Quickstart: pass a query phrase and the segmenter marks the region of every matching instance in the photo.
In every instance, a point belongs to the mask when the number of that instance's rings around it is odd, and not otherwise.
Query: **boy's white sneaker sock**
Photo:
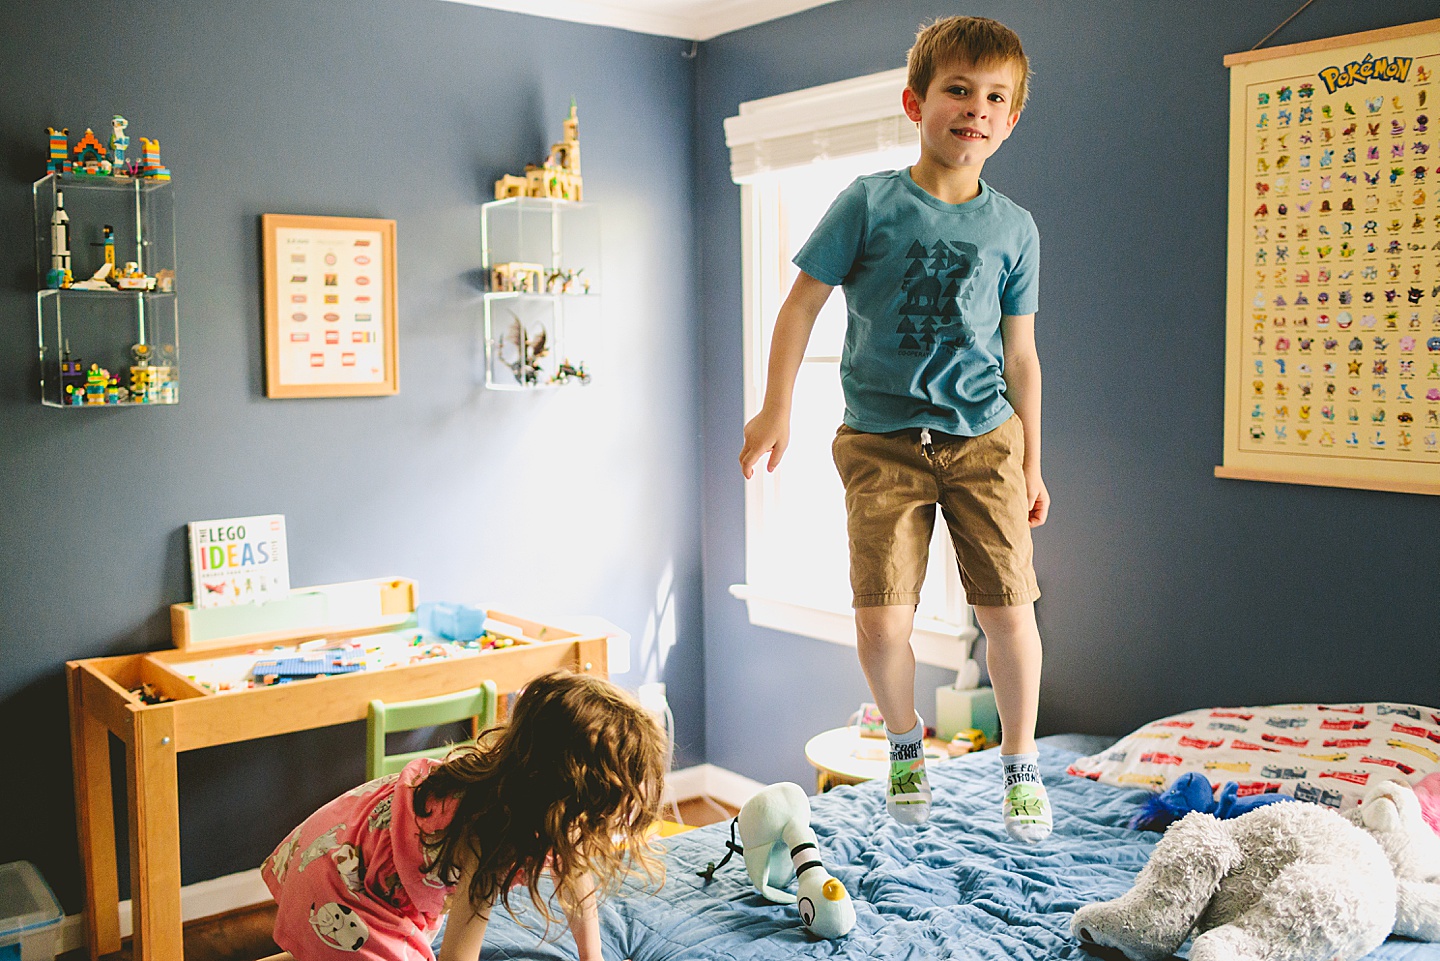
[[[1047,793],[1040,777],[1037,753],[1001,756],[1004,773],[1005,795],[1003,805],[1004,824],[1007,832],[1014,839],[1029,843],[1041,842],[1051,834],[1053,827],[1053,817]]]
[[[930,813],[931,793],[925,766],[923,741],[924,725],[917,713],[915,726],[909,731],[898,735],[886,728],[886,735],[889,742],[890,770],[886,805],[889,815],[902,824],[918,826],[927,822]]]

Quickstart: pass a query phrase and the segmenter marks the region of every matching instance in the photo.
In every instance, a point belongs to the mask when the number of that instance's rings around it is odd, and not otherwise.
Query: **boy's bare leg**
[[[987,640],[987,665],[1002,726],[1001,758],[1005,774],[1004,814],[1006,830],[1016,839],[1033,842],[1042,840],[1051,833],[1053,820],[1047,794],[1039,776],[1038,757],[1034,736],[1037,720],[1042,661],[1042,644],[1032,603],[1014,606],[974,606],[975,616]]]
[[[892,733],[903,734],[910,730],[915,717],[914,694],[916,662],[910,642],[915,611],[913,606],[896,605],[890,606],[856,608],[857,649],[861,666],[873,696]]]
[[[977,620],[986,637],[986,659],[1002,730],[1001,755],[1029,754],[1036,750],[1034,735],[1037,720],[1042,661],[1042,644],[1032,603],[1015,606],[977,606],[973,608]]]
[[[860,662],[875,701],[885,719],[890,747],[890,775],[887,796],[887,810],[899,823],[921,825],[928,819],[931,796],[924,763],[923,745],[924,727],[914,707],[915,659],[910,642],[915,607],[907,605],[856,608],[857,648]]]

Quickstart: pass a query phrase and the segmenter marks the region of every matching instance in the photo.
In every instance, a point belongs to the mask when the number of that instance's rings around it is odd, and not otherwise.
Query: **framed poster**
[[[384,395],[398,393],[397,295],[396,290],[396,228],[394,220],[265,214],[262,219],[266,338],[266,394],[272,398]]]
[[[1435,494],[1440,494],[1440,19],[1382,30],[1229,56],[1231,120],[1224,459],[1218,477]]]

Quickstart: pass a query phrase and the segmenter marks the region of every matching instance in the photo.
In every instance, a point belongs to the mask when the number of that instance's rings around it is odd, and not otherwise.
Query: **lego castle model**
[[[523,175],[505,175],[495,182],[495,196],[497,200],[515,197],[536,197],[582,201],[582,183],[576,102],[572,100],[569,114],[563,124],[564,134],[562,142],[552,145],[549,157],[541,165],[527,164]]]

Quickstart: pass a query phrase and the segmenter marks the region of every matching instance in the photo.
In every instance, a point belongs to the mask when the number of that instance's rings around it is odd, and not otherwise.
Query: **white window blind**
[[[735,182],[745,184],[766,173],[849,156],[870,154],[919,145],[915,125],[904,114],[901,97],[907,75],[904,68],[893,70],[740,104],[738,115],[725,120],[726,141],[731,153],[731,174]]]

